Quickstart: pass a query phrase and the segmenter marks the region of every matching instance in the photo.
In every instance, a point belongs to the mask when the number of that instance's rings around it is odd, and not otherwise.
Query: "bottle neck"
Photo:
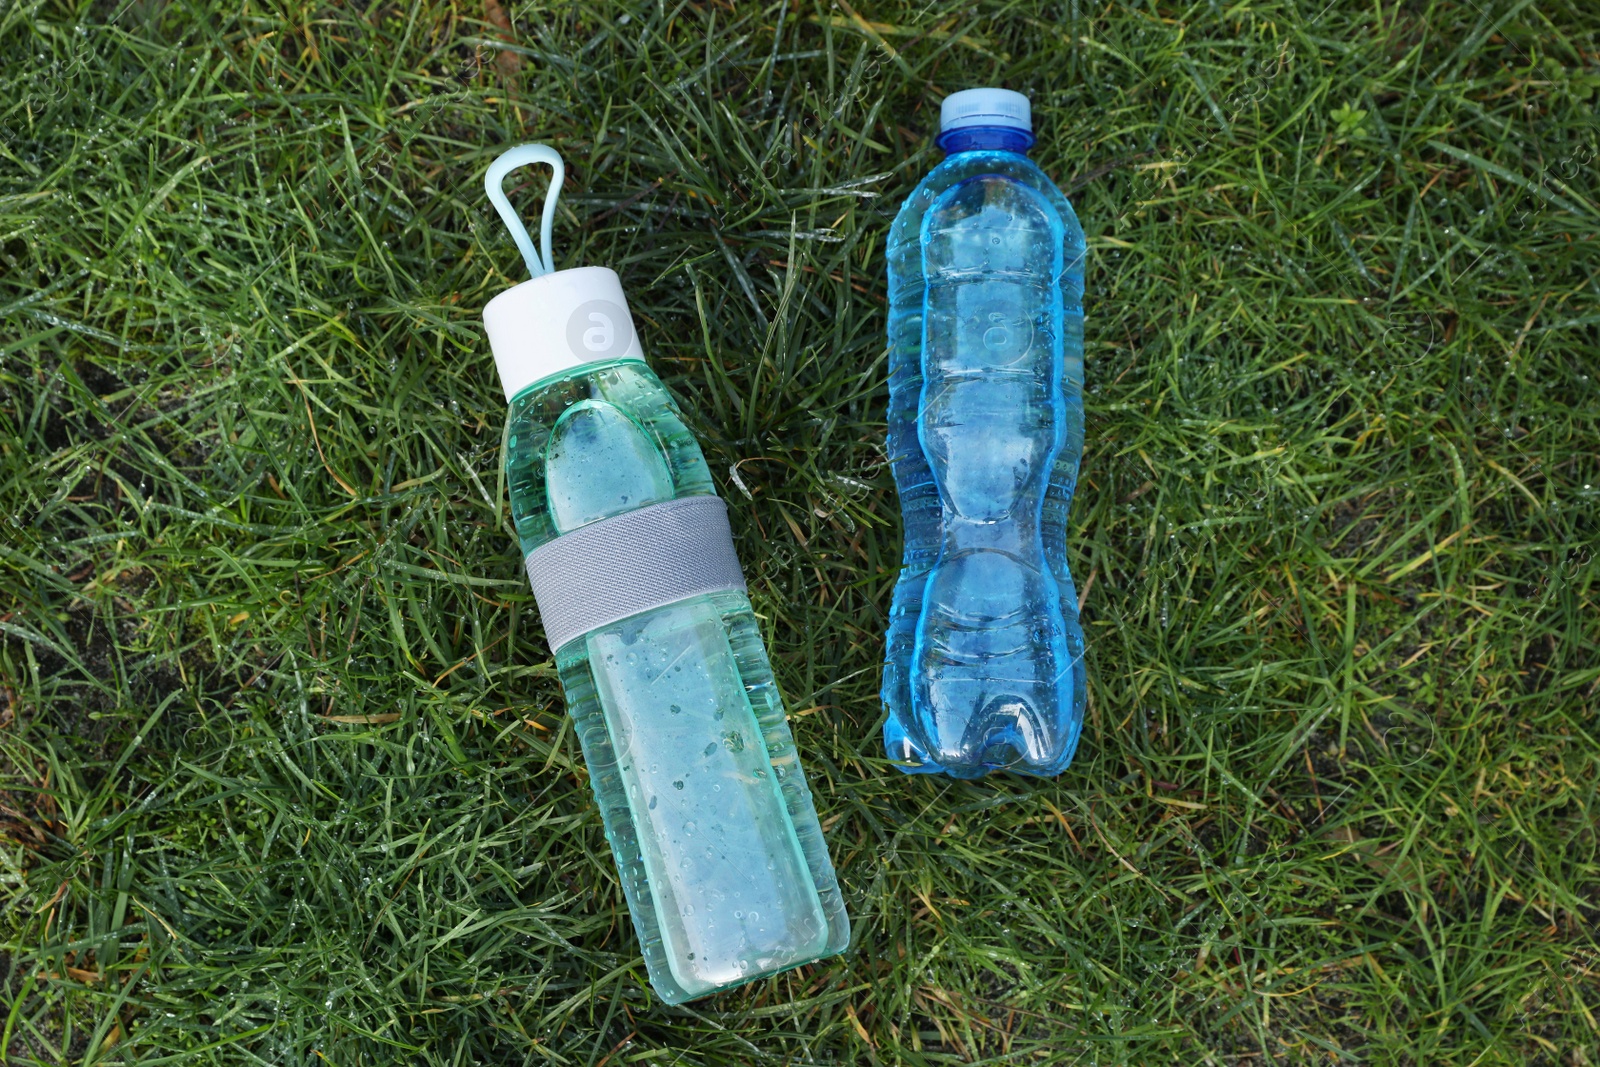
[[[937,137],[936,144],[948,154],[982,150],[995,151],[1008,151],[1026,155],[1036,140],[1031,132],[1013,127],[971,126],[945,131]]]

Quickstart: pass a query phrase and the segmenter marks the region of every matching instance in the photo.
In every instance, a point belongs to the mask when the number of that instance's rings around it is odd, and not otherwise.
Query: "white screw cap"
[[[512,287],[492,299],[483,309],[483,318],[502,386],[508,401],[531,384],[587,363],[618,360],[645,360],[617,273],[607,267],[589,266],[547,273]]]
[[[978,126],[1013,128],[1032,132],[1030,100],[1021,93],[1001,88],[975,88],[955,92],[946,97],[941,104],[940,133],[960,128]]]

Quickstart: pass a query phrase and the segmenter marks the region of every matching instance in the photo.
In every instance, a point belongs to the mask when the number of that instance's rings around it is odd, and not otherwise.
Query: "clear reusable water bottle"
[[[842,951],[850,936],[842,898],[735,555],[726,515],[699,447],[665,387],[646,364],[617,274],[599,266],[548,272],[550,208],[561,182],[560,158],[542,146],[521,146],[503,155],[489,171],[489,193],[518,240],[534,278],[495,297],[482,313],[510,410],[504,459],[513,520],[652,985],[668,1003],[680,1003]],[[506,172],[524,162],[549,162],[557,169],[546,211],[542,262],[499,187]]]
[[[883,688],[885,748],[905,771],[974,778],[1000,768],[1049,777],[1067,768],[1077,746],[1086,696],[1083,639],[1066,551],[1066,526],[1083,444],[1082,371],[1084,235],[1070,203],[1027,154],[1034,141],[1028,98],[1000,88],[955,92],[943,102],[938,143],[948,156],[922,180],[896,216],[888,239],[890,379],[889,450],[904,517],[904,559],[891,610]]]

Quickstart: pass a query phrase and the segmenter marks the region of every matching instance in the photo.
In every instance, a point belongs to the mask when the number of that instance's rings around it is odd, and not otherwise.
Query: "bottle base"
[[[709,998],[842,954],[845,947],[834,948],[831,944],[822,951],[807,957],[784,962],[780,965],[752,972],[737,979],[708,987],[688,988],[678,983],[671,974],[660,975],[645,961],[650,987],[665,1004],[675,1006]]]
[[[1080,732],[1076,728],[1060,754],[1047,762],[1030,761],[1014,746],[1002,741],[988,744],[972,759],[936,759],[917,744],[905,729],[894,710],[890,708],[883,727],[883,740],[886,753],[900,772],[907,774],[943,774],[953,778],[967,780],[978,779],[997,772],[1006,772],[1035,777],[1054,778],[1068,769],[1075,755]]]

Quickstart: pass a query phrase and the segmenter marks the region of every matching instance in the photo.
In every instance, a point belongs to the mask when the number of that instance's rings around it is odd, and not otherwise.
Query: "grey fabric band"
[[[593,630],[627,617],[704,593],[747,589],[734,546],[724,501],[714,496],[693,496],[655,504],[587,525],[550,541],[527,555],[526,566],[551,651]]]

